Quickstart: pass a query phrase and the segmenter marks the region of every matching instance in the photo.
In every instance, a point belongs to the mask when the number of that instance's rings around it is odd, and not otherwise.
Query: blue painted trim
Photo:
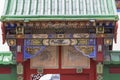
[[[28,53],[27,53],[25,49],[27,49],[25,48],[29,46],[24,46],[24,59],[30,59],[34,57],[35,57],[40,54],[45,50],[46,46],[30,46],[33,47],[38,47],[42,50],[40,50],[33,55]]]
[[[74,47],[77,51],[81,53],[85,56],[89,58],[95,58],[96,56],[96,46],[94,46],[94,51],[92,52],[88,55],[87,55],[78,49],[76,45]]]

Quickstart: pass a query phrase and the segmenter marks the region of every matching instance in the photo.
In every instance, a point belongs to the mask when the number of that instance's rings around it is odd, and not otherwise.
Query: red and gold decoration
[[[46,49],[37,56],[33,58],[30,59],[30,67],[33,69],[37,69],[41,67],[42,68],[48,69],[51,68],[58,68],[58,51],[57,47],[46,47]],[[47,64],[47,65],[46,66],[46,64]]]
[[[69,46],[64,46],[66,47],[62,47],[62,68],[66,69],[67,68],[76,68],[77,69],[79,67],[85,68],[89,69],[90,67],[90,59],[83,55],[74,48],[75,47]],[[83,63],[85,64],[82,64]]]
[[[9,46],[16,46],[16,39],[7,39],[7,42]]]

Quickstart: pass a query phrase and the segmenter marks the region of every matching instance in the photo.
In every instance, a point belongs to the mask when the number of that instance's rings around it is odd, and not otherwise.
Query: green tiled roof
[[[33,20],[87,20],[91,19],[104,20],[118,20],[117,12],[116,10],[115,1],[113,0],[5,0],[5,5],[3,13],[3,17],[2,15],[1,20]]]
[[[112,63],[116,64],[120,64],[120,51],[110,51],[111,57],[111,59]]]
[[[0,52],[0,64],[14,64],[15,63],[12,58],[12,53],[10,52]]]
[[[105,62],[105,64],[120,64],[120,51],[108,51],[108,54],[110,54],[110,61]]]

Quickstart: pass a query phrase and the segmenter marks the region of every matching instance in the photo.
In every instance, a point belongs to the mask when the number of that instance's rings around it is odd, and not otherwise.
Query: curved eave
[[[8,65],[12,64],[13,65],[17,63],[15,61],[11,61],[9,62],[0,62],[0,65]]]
[[[108,50],[108,53],[113,54],[115,53],[120,54],[120,51],[114,51],[110,50],[109,52]]]
[[[78,16],[80,15],[76,15],[70,16],[72,15],[68,16],[70,15],[65,16],[67,15],[63,16],[65,15],[60,16],[62,15],[58,16],[54,16],[56,15],[51,16],[50,14],[50,16],[46,15],[36,15],[30,16],[32,15],[28,16],[30,15],[24,15],[20,16],[16,15],[12,16],[6,15],[5,16],[1,16],[1,21],[22,21],[20,20],[27,21],[31,21],[46,20],[81,20],[79,21],[84,20],[110,20],[117,21],[119,19],[118,15],[82,15]]]
[[[0,54],[0,65],[5,65],[16,64],[16,61],[12,59],[12,52],[8,51],[1,51]],[[7,56],[7,57],[11,57],[7,59],[10,59],[8,61],[4,61],[3,58]]]
[[[3,54],[8,55],[13,53],[10,51],[0,51],[0,54]]]

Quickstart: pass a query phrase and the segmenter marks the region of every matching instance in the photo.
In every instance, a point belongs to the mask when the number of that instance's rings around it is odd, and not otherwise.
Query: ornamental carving
[[[80,67],[85,68],[90,68],[90,59],[87,57],[83,55],[79,52],[72,46],[64,46],[66,47],[62,47],[62,68],[76,68]],[[83,63],[84,63],[84,64],[83,65]]]
[[[37,56],[30,59],[30,67],[36,69],[41,68],[39,67],[46,68],[57,68],[58,66],[58,51],[57,47],[56,47],[48,46],[50,47],[46,47],[43,52],[42,52]]]
[[[16,46],[16,39],[7,39],[7,42],[9,46]]]

